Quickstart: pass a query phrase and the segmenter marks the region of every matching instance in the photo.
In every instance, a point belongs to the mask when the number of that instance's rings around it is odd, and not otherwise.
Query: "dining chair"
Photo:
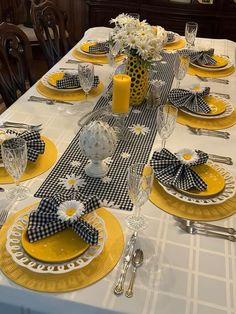
[[[15,25],[4,22],[0,24],[0,93],[5,103],[6,107],[8,107],[21,95],[26,91],[28,87],[33,85],[35,81],[34,76],[32,72],[32,53],[29,41],[23,31],[22,31]]]
[[[32,0],[31,9],[31,18],[35,32],[44,54],[49,68],[50,68],[56,63],[69,51],[68,38],[68,34],[66,28],[65,18],[63,14],[55,3],[50,0],[45,1],[40,3],[36,3],[36,0]]]

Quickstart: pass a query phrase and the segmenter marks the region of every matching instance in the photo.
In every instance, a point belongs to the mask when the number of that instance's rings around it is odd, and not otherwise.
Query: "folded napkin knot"
[[[180,54],[188,54],[190,58],[190,62],[193,63],[201,65],[215,65],[216,63],[216,61],[212,58],[214,54],[214,49],[212,48],[208,50],[195,51],[197,50],[190,50],[184,49],[180,51]]]
[[[175,89],[171,90],[168,95],[168,98],[171,103],[178,108],[180,107],[184,107],[193,112],[198,112],[208,113],[212,110],[211,109],[204,99],[204,96],[206,96],[210,93],[210,89],[209,87],[205,87],[204,89],[199,90],[195,90]]]
[[[155,177],[162,183],[166,185],[171,185],[181,190],[188,190],[192,188],[202,191],[206,189],[207,185],[200,177],[191,167],[194,166],[206,163],[208,159],[208,155],[200,150],[193,150],[185,149],[181,151],[176,154],[172,154],[171,152],[166,149],[163,149],[159,152],[154,152],[150,164],[154,168]]]
[[[63,78],[56,81],[56,87],[59,89],[63,89],[78,88],[81,86],[78,74],[65,73]],[[93,88],[98,86],[99,82],[99,78],[98,76],[94,76]]]
[[[86,198],[80,193],[64,194],[66,195],[56,194],[51,198],[42,199],[37,209],[30,213],[27,231],[27,235],[30,242],[34,242],[41,239],[52,235],[66,228],[72,228],[83,240],[91,245],[96,245],[98,242],[99,231],[84,220],[84,217],[91,212],[100,207],[98,197],[94,196]]]
[[[23,131],[25,132],[19,134],[13,130],[9,129],[7,131],[6,129],[6,134],[8,134],[12,137],[18,137],[22,138],[26,141],[27,149],[27,159],[30,161],[35,162],[40,154],[43,154],[45,150],[45,142],[41,139],[40,134],[39,132],[35,131],[30,131],[32,132],[27,131]],[[0,153],[0,158],[1,156],[1,151]]]
[[[98,42],[94,45],[89,46],[89,53],[108,53],[109,51],[109,42],[107,41],[105,42]]]

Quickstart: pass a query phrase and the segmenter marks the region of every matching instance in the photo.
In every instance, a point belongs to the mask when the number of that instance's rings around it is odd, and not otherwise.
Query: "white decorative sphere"
[[[91,160],[90,164],[86,166],[85,170],[88,175],[94,177],[101,177],[105,175],[108,171],[108,167],[101,161],[108,157],[110,157],[114,151],[117,145],[117,137],[116,133],[112,127],[107,123],[103,121],[98,120],[90,122],[87,126],[86,124],[81,131],[80,135],[79,144],[81,150],[83,154]]]

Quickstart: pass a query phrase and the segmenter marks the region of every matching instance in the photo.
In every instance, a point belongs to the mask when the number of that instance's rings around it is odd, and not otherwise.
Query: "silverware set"
[[[28,131],[36,131],[40,132],[42,129],[42,124],[35,125],[31,125],[29,124],[16,122],[10,121],[5,121],[5,123],[4,121],[0,127],[1,128],[15,128],[26,129]]]
[[[54,99],[51,99],[42,97],[34,96],[30,96],[28,100],[28,101],[41,102],[46,102],[46,104],[51,105],[55,105],[57,103],[65,104],[70,105],[74,105],[73,103],[66,101]]]
[[[210,78],[197,75],[196,75],[201,81],[208,82],[213,82],[225,84],[229,84],[229,80],[228,79],[218,78]]]
[[[236,231],[234,228],[230,227],[225,227],[198,221],[187,220],[180,218],[175,217],[179,224],[179,227],[184,231],[191,234],[195,234],[206,235],[206,236],[219,238],[231,241],[232,242],[236,242]]]
[[[225,139],[229,139],[230,137],[230,133],[228,132],[216,130],[212,130],[201,128],[195,128],[188,125],[187,126],[188,128],[193,134],[200,135],[210,136],[217,137]]]
[[[85,61],[81,61],[70,59],[69,59],[65,62],[68,63],[73,64],[86,63]],[[104,65],[99,63],[93,62],[92,61],[93,64],[98,66],[102,66]]]
[[[134,232],[127,244],[126,248],[126,252],[123,258],[122,264],[122,268],[118,279],[113,290],[115,295],[122,295],[124,291],[124,285],[127,272],[131,264],[132,266],[132,273],[130,281],[128,288],[125,293],[125,297],[131,298],[133,295],[133,288],[136,276],[137,269],[142,265],[144,258],[143,252],[140,248],[135,250],[135,246],[137,237],[137,232]]]

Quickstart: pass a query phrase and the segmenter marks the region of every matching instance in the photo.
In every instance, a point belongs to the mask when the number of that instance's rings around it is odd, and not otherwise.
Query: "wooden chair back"
[[[68,44],[66,33],[65,19],[62,13],[54,2],[47,0],[41,3],[36,4],[35,0],[32,0],[31,9],[31,18],[35,32],[37,38],[40,44],[47,61],[49,68],[50,68],[56,63],[67,53],[69,49]]]
[[[32,72],[32,53],[31,49],[30,44],[26,36],[16,25],[10,24],[4,22],[0,24],[0,93],[5,103],[6,107],[8,107],[22,94],[27,90],[27,87],[33,85],[35,81],[34,76]]]

